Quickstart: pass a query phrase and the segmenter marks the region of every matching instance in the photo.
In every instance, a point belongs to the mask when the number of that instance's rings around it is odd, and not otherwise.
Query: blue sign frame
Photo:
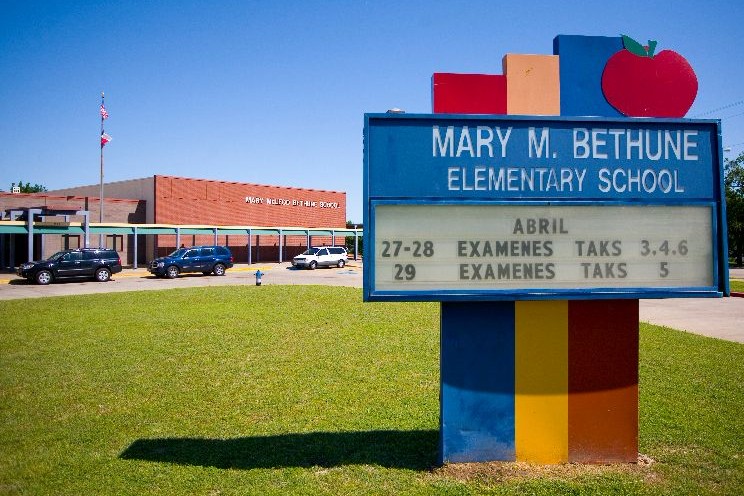
[[[714,120],[451,115],[407,114],[365,114],[364,137],[364,218],[365,232],[364,301],[495,301],[529,299],[592,299],[617,298],[718,297],[729,294],[723,168],[720,121]],[[375,289],[375,208],[386,204],[415,205],[473,205],[710,206],[713,217],[712,224],[713,285],[704,287],[567,289],[496,289],[417,291],[383,291]]]

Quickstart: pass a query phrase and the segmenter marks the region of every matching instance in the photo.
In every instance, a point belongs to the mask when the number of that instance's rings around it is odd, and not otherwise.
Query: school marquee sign
[[[457,300],[631,298],[697,296],[719,296],[724,292],[726,249],[719,123],[707,120],[493,116],[369,114],[365,116],[365,226],[369,226],[369,260],[365,266],[365,300]]]

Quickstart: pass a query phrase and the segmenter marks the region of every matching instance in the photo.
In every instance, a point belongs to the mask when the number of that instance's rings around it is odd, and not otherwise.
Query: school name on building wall
[[[281,206],[302,207],[311,208],[334,209],[339,209],[340,207],[338,202],[313,201],[265,197],[245,196],[245,203],[254,204],[259,204],[269,206]]]

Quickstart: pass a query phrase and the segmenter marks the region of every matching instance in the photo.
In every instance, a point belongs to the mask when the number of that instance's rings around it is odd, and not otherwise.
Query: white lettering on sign
[[[687,161],[693,161],[698,160],[697,149],[698,132],[688,130],[682,131],[638,129],[603,129],[573,128],[573,157],[577,159],[649,160],[653,161],[673,159]]]
[[[537,167],[531,168],[497,167],[477,166],[473,167],[449,167],[447,171],[447,182],[449,191],[512,191],[516,192],[525,191],[552,192],[580,192],[584,190],[584,180],[586,173],[586,169],[582,169],[563,167],[557,168]]]
[[[447,191],[467,192],[560,193],[595,193],[604,195],[627,194],[667,195],[672,196],[687,193],[682,179],[690,177],[681,170],[685,163],[700,161],[699,132],[695,130],[613,128],[607,127],[580,127],[556,130],[546,127],[530,127],[513,134],[513,127],[486,126],[445,126],[432,125],[432,157],[453,159],[442,169]],[[611,166],[584,165],[584,160],[596,160],[612,162]],[[550,141],[553,131],[564,133],[569,140]],[[506,158],[508,148],[520,159],[506,163],[498,160]],[[510,139],[515,135],[524,142],[513,144]],[[558,162],[560,154],[568,155],[562,162]],[[468,159],[482,159],[474,164]]]
[[[666,194],[671,192],[682,193],[686,190],[679,182],[677,170],[662,169],[658,171],[654,169],[626,169],[618,168],[611,170],[607,168],[601,168],[598,174],[600,183],[598,187],[603,193],[614,192],[620,193],[629,192],[639,192],[652,193],[658,190],[659,191]]]
[[[596,128],[572,128],[573,159],[626,160],[648,160],[652,161],[667,160],[692,161],[699,160],[698,144],[699,132],[694,130],[642,129]],[[432,157],[469,158],[495,158],[498,154],[502,158],[506,158],[509,141],[513,128],[477,126],[473,129],[467,126],[458,127],[448,126],[443,129],[435,124],[432,128]],[[555,158],[550,149],[550,128],[540,128],[528,127],[527,132],[527,144],[528,158]]]
[[[467,126],[458,129],[459,136],[455,139],[455,126],[447,126],[443,136],[439,126],[432,126],[432,157],[459,157],[466,156],[471,158],[494,157],[494,131],[498,141],[498,145],[501,149],[500,156],[506,158],[507,144],[512,131],[511,126],[505,130],[499,127],[492,128],[478,125],[474,131]],[[475,140],[470,133],[475,133]],[[457,146],[455,149],[455,141],[457,141]]]
[[[644,206],[470,205],[377,205],[374,211],[373,221],[374,291],[423,291],[523,289],[568,289],[657,288],[708,287],[713,285],[712,206]],[[643,187],[642,172],[637,183]]]
[[[264,203],[264,198],[259,197],[247,196],[245,198],[245,203],[257,204],[261,204]]]
[[[541,158],[549,155],[549,131],[547,128],[543,128],[540,133],[539,143],[538,141],[535,128],[530,127],[528,131],[529,147],[529,158]]]

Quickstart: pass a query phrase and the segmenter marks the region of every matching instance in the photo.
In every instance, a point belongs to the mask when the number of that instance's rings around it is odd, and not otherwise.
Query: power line
[[[693,116],[695,118],[701,117],[712,114],[731,108],[744,104],[744,100],[740,100],[720,107],[715,109],[700,113]]]
[[[742,113],[739,113],[724,117],[721,117],[721,120],[724,120],[744,115],[744,112],[740,112]]]

